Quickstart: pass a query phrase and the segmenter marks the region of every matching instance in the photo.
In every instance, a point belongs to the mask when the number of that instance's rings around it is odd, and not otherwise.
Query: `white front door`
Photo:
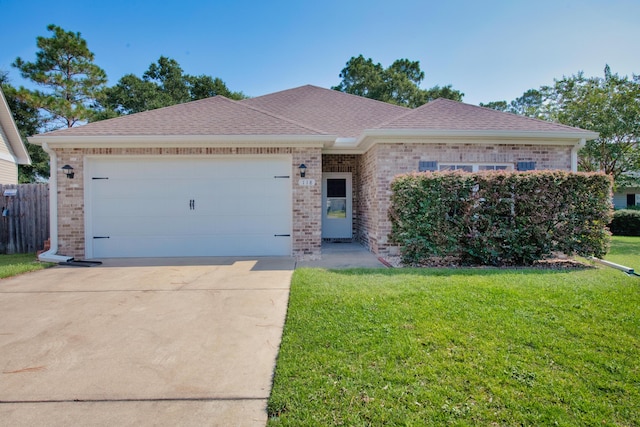
[[[341,173],[323,173],[322,192],[322,238],[331,239],[351,239],[353,226],[352,221],[352,177],[351,173]]]

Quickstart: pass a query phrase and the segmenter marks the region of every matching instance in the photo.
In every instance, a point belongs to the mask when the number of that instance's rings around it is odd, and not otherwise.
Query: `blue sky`
[[[583,71],[589,76],[601,75],[606,62],[620,75],[640,74],[640,0],[538,0],[534,1],[412,0],[298,0],[229,0],[211,1],[87,0],[80,2],[55,2],[40,0],[0,0],[0,41],[0,70],[9,71],[12,83],[17,86],[25,83],[10,65],[17,56],[30,61],[35,59],[37,35],[49,36],[46,26],[52,22],[69,31],[79,31],[95,54],[95,63],[105,69],[111,86],[124,74],[133,73],[139,76],[162,55],[176,59],[187,74],[219,76],[232,90],[255,96],[306,84],[330,87],[340,82],[339,73],[350,57],[362,54],[386,67],[399,58],[417,59],[426,75],[421,87],[450,84],[465,93],[464,101],[474,104],[496,100],[512,100],[528,89],[552,83],[553,79]]]

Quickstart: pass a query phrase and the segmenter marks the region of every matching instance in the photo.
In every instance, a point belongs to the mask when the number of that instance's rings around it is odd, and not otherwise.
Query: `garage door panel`
[[[188,238],[177,236],[150,236],[142,241],[132,236],[115,236],[108,239],[95,239],[94,244],[95,258],[106,258],[113,257],[112,253],[117,253],[119,257],[140,257],[143,252],[148,257],[203,256],[201,248],[208,247],[207,256],[256,256],[289,255],[289,243],[282,237],[248,235],[244,236],[228,235],[224,236],[197,236]],[[176,255],[175,247],[182,247],[180,254]]]
[[[145,196],[149,198],[165,198],[171,195],[179,196],[184,194],[190,184],[188,180],[170,181],[163,182],[163,185],[156,185],[159,181],[146,179],[133,182],[120,179],[110,179],[108,180],[103,180],[93,183],[94,196],[96,196],[100,199],[107,198],[136,198],[140,196],[138,188],[145,188]]]
[[[289,234],[289,222],[280,216],[266,216],[261,218],[249,217],[244,218],[236,215],[225,215],[217,216],[214,222],[210,217],[202,216],[190,216],[187,222],[181,216],[166,216],[148,217],[144,218],[136,216],[100,216],[96,217],[98,225],[94,229],[94,236],[113,236],[117,235],[144,236],[162,235],[167,236],[194,235],[206,234],[208,235],[227,234],[231,233],[240,235],[249,234]]]
[[[99,225],[94,228],[96,235],[105,236],[114,236],[118,235],[127,236],[152,236],[156,235],[177,236],[189,234],[198,234],[194,232],[196,228],[192,222],[184,221],[180,216],[162,216],[142,218],[143,217],[132,217],[121,216],[119,217],[97,217]]]
[[[176,256],[291,255],[291,160],[287,158],[239,158],[182,159],[146,158],[92,159],[89,169],[92,176],[105,179],[90,180],[91,190],[91,229],[86,237],[91,240],[89,256],[97,258],[118,257]]]
[[[97,212],[95,218],[118,218],[122,217],[126,218],[131,217],[158,217],[184,215],[189,209],[187,199],[182,203],[167,203],[167,200],[157,199],[150,199],[142,197],[138,198],[118,198],[106,199],[94,205]]]

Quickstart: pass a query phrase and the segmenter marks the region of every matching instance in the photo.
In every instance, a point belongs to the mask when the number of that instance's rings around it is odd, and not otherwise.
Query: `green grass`
[[[612,245],[610,250],[605,259],[635,269],[636,272],[640,271],[640,237],[614,236],[612,238]]]
[[[12,255],[0,255],[0,279],[9,277],[24,273],[43,269],[54,265],[49,263],[44,263],[37,261],[35,254],[14,254]]]
[[[509,426],[640,425],[640,280],[605,267],[570,271],[519,269],[408,269],[327,271],[320,269],[299,269],[294,272],[288,312],[272,393],[268,404],[270,426],[482,425]],[[640,238],[615,238],[610,260],[640,268]]]

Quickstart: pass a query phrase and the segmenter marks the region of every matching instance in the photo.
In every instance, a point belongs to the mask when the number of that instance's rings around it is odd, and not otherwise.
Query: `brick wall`
[[[357,184],[360,189],[359,209],[360,215],[358,225],[358,239],[362,244],[374,253],[378,253],[378,244],[377,240],[378,232],[378,195],[376,179],[378,169],[377,164],[378,146],[375,145],[360,157],[360,173],[361,181]]]
[[[58,181],[58,228],[59,254],[81,258],[85,257],[84,206],[84,179],[83,160],[85,155],[111,155],[115,156],[158,155],[178,156],[183,155],[264,155],[285,154],[291,156],[292,198],[292,255],[298,259],[318,259],[321,254],[321,205],[322,157],[320,148],[260,147],[233,148],[199,147],[157,148],[75,148],[55,149],[58,159],[57,177]],[[316,181],[316,186],[300,186],[298,167],[302,162],[308,167],[306,177]],[[68,180],[60,168],[67,163],[74,168],[75,178]]]
[[[395,250],[387,241],[390,228],[388,213],[391,181],[395,175],[418,170],[419,160],[458,163],[516,163],[520,161],[536,161],[538,169],[571,169],[571,147],[510,144],[472,144],[440,143],[430,144],[408,143],[376,144],[363,155],[322,155],[320,148],[273,147],[269,148],[250,147],[242,148],[192,147],[172,148],[90,148],[56,149],[59,167],[69,163],[74,169],[75,179],[67,179],[62,171],[58,168],[58,225],[59,253],[80,258],[85,257],[84,208],[84,184],[83,161],[85,155],[112,155],[116,156],[161,155],[179,156],[184,155],[290,155],[292,160],[292,255],[298,259],[318,259],[321,255],[321,198],[322,172],[351,172],[353,177],[354,237],[374,253],[389,254]],[[307,167],[307,178],[315,180],[316,186],[300,186],[298,166],[303,162]]]
[[[391,192],[390,185],[396,175],[418,170],[419,160],[458,163],[506,163],[515,164],[520,161],[535,161],[537,169],[548,169],[571,170],[571,146],[506,144],[472,144],[450,143],[420,144],[416,143],[395,143],[391,144],[377,144],[362,156],[360,163],[362,189],[360,193],[360,241],[374,253],[393,254],[398,250],[388,244],[388,235],[392,229],[388,216]]]

